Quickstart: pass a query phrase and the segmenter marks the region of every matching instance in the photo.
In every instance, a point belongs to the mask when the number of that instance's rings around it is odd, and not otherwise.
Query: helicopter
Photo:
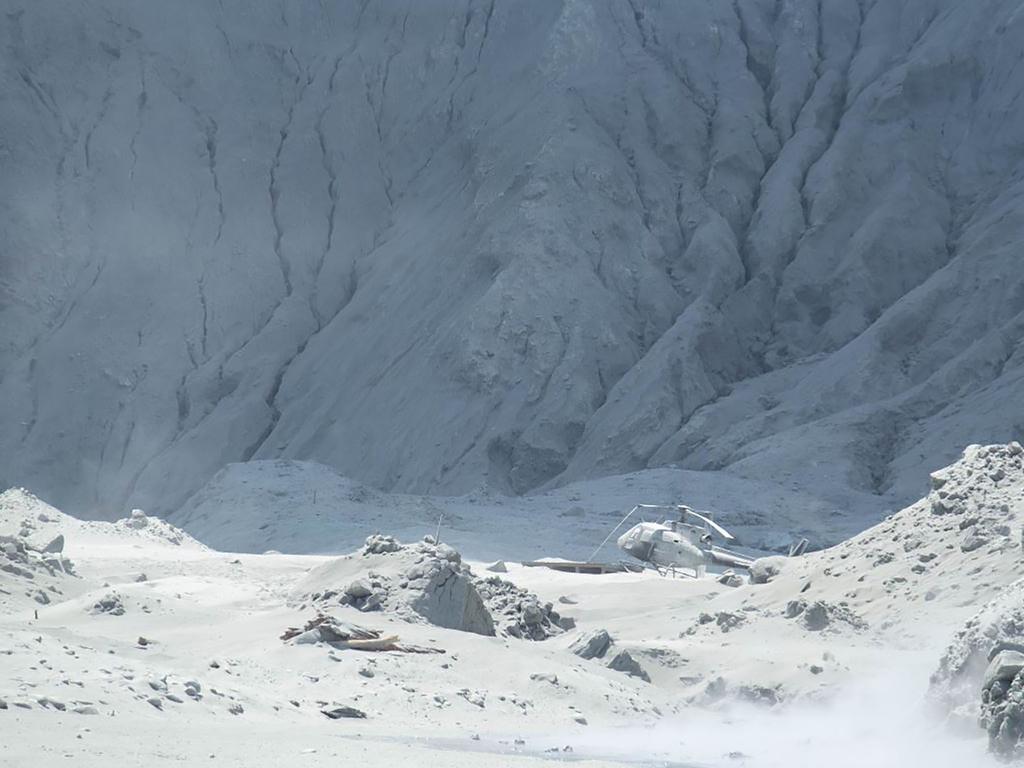
[[[617,539],[617,545],[623,551],[658,571],[671,573],[692,571],[695,577],[703,577],[709,564],[748,569],[753,559],[715,544],[713,539],[716,535],[727,542],[736,542],[735,537],[711,518],[710,513],[702,514],[685,505],[656,505],[638,504],[632,508],[595,551],[593,557],[626,521],[637,512],[651,510],[676,512],[678,519],[668,519],[661,523],[641,522],[633,526]]]

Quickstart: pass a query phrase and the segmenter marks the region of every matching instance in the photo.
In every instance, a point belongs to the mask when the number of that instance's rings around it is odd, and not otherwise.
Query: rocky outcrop
[[[981,608],[956,635],[940,660],[938,667],[931,677],[930,696],[942,712],[947,713],[962,726],[971,724],[980,716],[990,724],[996,721],[979,711],[979,697],[983,695],[981,707],[988,710],[997,703],[1001,709],[1008,705],[1007,693],[1018,672],[1011,663],[1024,649],[1024,579],[1010,586],[998,597]]]
[[[480,578],[464,563],[458,551],[445,543],[436,543],[430,535],[416,544],[403,545],[391,536],[376,534],[368,538],[360,554],[341,559],[348,572],[357,575],[345,585],[317,591],[310,595],[316,604],[337,603],[366,612],[379,610],[397,614],[409,620],[426,621],[437,626],[485,635],[499,634],[520,639],[543,640],[563,631],[559,623],[563,619],[550,603],[543,603],[535,595],[495,575]]]
[[[494,621],[483,600],[469,569],[462,564],[459,554],[449,546],[442,544],[427,550],[419,560],[403,573],[407,581],[406,598],[410,607],[433,624],[438,626],[486,635],[496,634]]]
[[[1024,673],[1024,654],[1019,650],[994,650],[994,654],[982,680],[981,705],[979,723],[988,733],[990,751],[1003,758],[1011,759],[1024,757]]]
[[[62,554],[64,538],[60,537],[60,547],[55,546],[53,539],[46,545],[36,544],[35,523],[30,518],[21,522],[17,535],[0,535],[0,612],[6,612],[30,605],[36,608],[50,604],[63,598],[68,579],[75,576],[74,562]]]
[[[158,517],[149,516],[142,509],[133,509],[128,517],[115,521],[114,525],[122,530],[134,532],[138,535],[148,538],[155,539],[177,546],[187,543],[191,546],[202,546],[197,541],[180,529]]]

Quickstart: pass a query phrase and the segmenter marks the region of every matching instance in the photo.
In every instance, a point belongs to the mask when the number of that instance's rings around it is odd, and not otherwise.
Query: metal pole
[[[597,554],[605,545],[615,533],[626,521],[630,517],[641,507],[638,505],[633,507],[619,523],[615,527],[589,557],[587,562],[593,562],[594,558]]]

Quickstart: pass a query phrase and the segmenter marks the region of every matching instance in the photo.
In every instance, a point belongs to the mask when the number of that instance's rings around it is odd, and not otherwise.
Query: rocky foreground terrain
[[[179,530],[140,511],[114,523],[79,521],[18,489],[0,495],[0,720],[12,764],[165,764],[214,760],[223,765],[331,764],[355,758],[368,767],[441,761],[449,765],[529,765],[570,755],[588,765],[656,764],[763,765],[861,764],[903,766],[924,758],[929,766],[985,765],[988,729],[995,752],[1013,754],[1020,736],[1021,664],[1013,665],[1024,644],[1019,578],[1024,501],[1024,451],[1015,444],[969,447],[961,461],[933,475],[930,495],[841,545],[797,558],[763,557],[747,575],[716,574],[702,580],[663,578],[653,574],[578,575],[502,562],[466,561],[457,550],[428,536],[410,543],[374,533],[358,550],[345,556],[228,553],[211,550]]]
[[[895,510],[923,493],[927,469],[952,461],[966,443],[1015,438],[1024,408],[1021,270],[1024,108],[1023,19],[1018,0],[445,0],[271,1],[5,0],[0,5],[0,233],[0,487],[22,484],[76,515],[112,519],[134,506],[169,514],[229,462],[276,458],[312,460],[385,492],[458,495],[480,488],[510,494],[670,465],[752,480],[810,496],[806,509]]]

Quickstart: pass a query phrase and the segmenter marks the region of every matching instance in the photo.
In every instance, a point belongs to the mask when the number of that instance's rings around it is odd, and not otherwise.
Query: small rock
[[[786,564],[787,557],[779,556],[771,556],[756,559],[749,567],[751,584],[763,584],[769,582],[782,571]]]
[[[739,688],[738,693],[739,698],[744,699],[753,703],[770,706],[776,706],[781,700],[781,696],[778,688],[774,688],[758,685],[744,685]]]
[[[545,682],[557,686],[558,684],[558,680],[557,675],[545,673],[535,673],[530,675],[530,679],[533,681]]]
[[[718,583],[733,588],[742,586],[744,582],[742,577],[730,569],[721,574],[718,579]]]
[[[618,671],[623,672],[632,677],[636,677],[649,683],[651,681],[649,675],[633,657],[627,651],[623,650],[614,657],[609,664],[609,668]]]
[[[63,534],[59,534],[43,547],[41,551],[44,553],[60,553],[63,551],[65,544],[65,539]]]
[[[384,554],[399,551],[403,546],[392,536],[375,534],[368,537],[365,542],[363,552],[364,555],[378,554]]]
[[[368,597],[374,593],[369,582],[365,579],[357,579],[348,585],[345,591],[346,594],[355,599],[359,599]]]
[[[745,617],[741,614],[722,611],[716,614],[716,623],[722,632],[727,632],[739,626],[745,621]]]
[[[331,720],[344,719],[366,719],[366,714],[360,710],[349,706],[337,706],[330,709],[323,709],[319,711]]]
[[[539,604],[533,600],[523,601],[521,608],[522,622],[528,626],[532,626],[541,624],[545,617],[544,612]]]
[[[90,611],[91,614],[96,615],[104,614],[112,616],[120,616],[125,614],[125,608],[120,596],[115,593],[109,593],[95,602]]]
[[[961,550],[966,553],[976,550],[988,543],[988,539],[976,533],[970,533],[962,542],[960,546]]]
[[[719,676],[712,680],[706,685],[704,694],[707,699],[714,701],[722,698],[726,693],[728,686],[727,682],[723,677]]]
[[[827,607],[822,602],[815,602],[806,608],[803,613],[803,622],[805,627],[811,631],[820,631],[827,627],[830,623],[830,619]]]
[[[603,658],[612,643],[612,638],[606,630],[600,629],[583,636],[573,643],[570,649],[573,653],[581,658],[586,659]]]
[[[383,606],[381,598],[375,594],[371,594],[363,600],[358,609],[362,612],[369,612],[381,610]]]
[[[797,617],[805,610],[807,603],[802,600],[793,600],[788,602],[784,614],[785,618],[790,619]]]

